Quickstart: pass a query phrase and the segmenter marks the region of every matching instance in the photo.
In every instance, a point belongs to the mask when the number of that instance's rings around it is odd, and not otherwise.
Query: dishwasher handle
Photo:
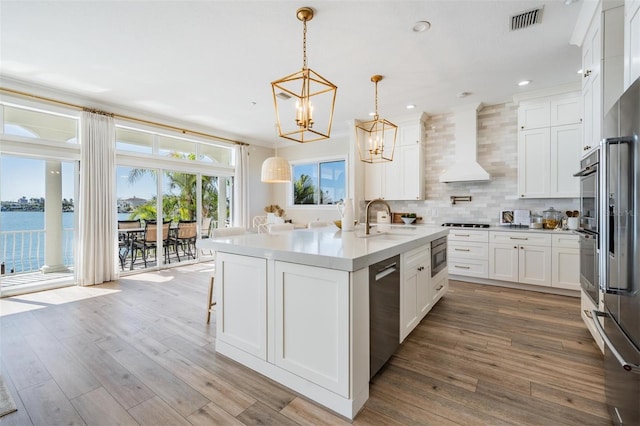
[[[391,274],[397,271],[397,264],[398,263],[394,262],[381,269],[376,273],[375,277],[375,281],[378,281]]]

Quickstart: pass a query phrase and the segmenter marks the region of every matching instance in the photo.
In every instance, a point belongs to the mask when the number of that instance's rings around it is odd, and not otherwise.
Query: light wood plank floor
[[[215,323],[205,324],[207,278],[213,266],[201,264],[127,277],[117,282],[88,288],[72,287],[0,300],[1,373],[18,407],[18,412],[0,418],[1,425],[124,424],[156,425],[265,424],[343,424],[347,422],[289,390],[215,353]],[[353,423],[359,425],[379,424],[390,425],[590,425],[611,424],[604,403],[602,357],[579,317],[579,299],[452,281],[451,289],[409,337],[371,384],[371,397]]]

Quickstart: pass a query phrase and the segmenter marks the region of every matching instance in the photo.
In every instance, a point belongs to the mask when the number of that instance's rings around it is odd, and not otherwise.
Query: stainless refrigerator
[[[595,325],[605,341],[604,365],[606,400],[614,424],[640,425],[640,124],[640,78],[622,96],[605,118],[605,133],[608,137],[601,143],[600,176],[602,184],[600,188],[601,238],[600,264],[601,270],[600,284],[604,294],[604,310],[593,315]],[[604,317],[604,326],[600,325],[597,316]]]

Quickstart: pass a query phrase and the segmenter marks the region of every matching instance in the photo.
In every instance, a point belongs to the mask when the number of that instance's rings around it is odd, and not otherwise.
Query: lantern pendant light
[[[267,158],[262,164],[261,173],[261,181],[267,183],[282,183],[291,181],[291,167],[288,161],[284,158],[278,157],[277,148],[278,141],[276,137],[275,148],[275,156]]]
[[[307,22],[313,18],[314,10],[308,7],[302,7],[297,10],[296,15],[299,20],[303,22],[303,65],[302,70],[272,82],[272,89],[279,136],[288,139],[302,143],[326,139],[330,137],[337,87],[308,67],[306,47]]]
[[[362,162],[373,163],[389,161],[393,161],[393,157],[395,148],[397,133],[397,126],[385,119],[380,118],[378,112],[378,83],[384,78],[380,75],[375,75],[371,77],[371,81],[375,83],[375,111],[373,120],[368,121],[356,124],[356,136],[360,159]]]

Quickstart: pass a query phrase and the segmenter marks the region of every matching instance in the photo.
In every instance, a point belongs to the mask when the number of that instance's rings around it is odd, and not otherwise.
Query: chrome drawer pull
[[[436,287],[436,291],[439,291],[445,286],[441,285],[437,288]]]
[[[510,239],[515,240],[528,240],[528,238],[526,237],[510,237]]]
[[[454,265],[455,268],[464,269],[470,269],[470,267],[468,266],[464,266]]]
[[[459,251],[468,252],[470,251],[470,249],[466,249],[454,248],[455,251]]]
[[[468,237],[471,235],[467,234],[454,234],[454,236]]]

